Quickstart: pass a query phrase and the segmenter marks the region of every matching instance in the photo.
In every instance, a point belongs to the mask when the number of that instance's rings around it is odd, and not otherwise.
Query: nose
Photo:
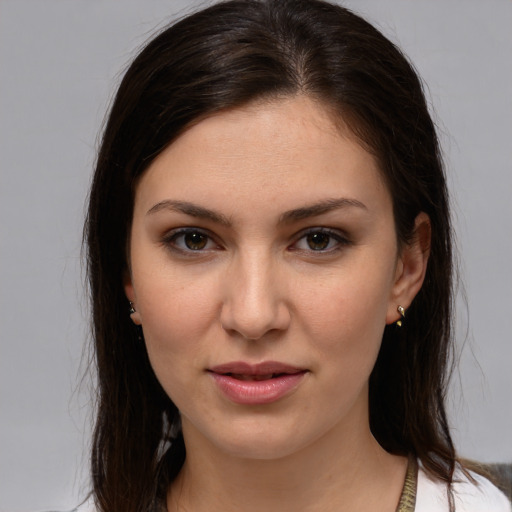
[[[284,277],[275,259],[270,255],[255,250],[239,255],[232,263],[225,277],[224,298],[222,306],[220,319],[223,329],[233,335],[238,335],[249,340],[258,340],[270,333],[284,332],[289,326],[291,317],[289,304],[286,298],[286,289]]]

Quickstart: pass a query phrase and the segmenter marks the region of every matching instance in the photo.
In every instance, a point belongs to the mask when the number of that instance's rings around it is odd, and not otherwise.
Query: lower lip
[[[259,405],[272,403],[284,397],[294,390],[305,376],[306,372],[302,371],[294,374],[285,374],[266,380],[240,380],[224,374],[210,373],[222,393],[234,403],[248,405]]]

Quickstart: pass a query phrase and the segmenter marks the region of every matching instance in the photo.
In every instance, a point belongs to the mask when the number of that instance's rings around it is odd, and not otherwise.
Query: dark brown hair
[[[430,218],[432,233],[430,256],[425,282],[408,311],[404,327],[386,326],[382,347],[370,381],[370,425],[376,440],[391,453],[418,456],[427,472],[450,483],[456,458],[447,423],[444,402],[451,347],[452,283],[451,231],[446,184],[434,125],[429,114],[419,78],[399,49],[368,23],[347,9],[317,0],[234,0],[213,5],[172,25],[148,43],[128,69],[116,94],[103,135],[92,186],[85,235],[88,252],[88,272],[92,305],[98,385],[97,417],[93,440],[92,465],[94,496],[101,512],[149,511],[161,485],[164,490],[182,466],[186,453],[180,433],[178,411],[159,384],[151,368],[140,333],[130,321],[122,280],[127,268],[127,242],[131,224],[135,183],[151,162],[191,124],[214,113],[264,98],[270,99],[303,94],[321,102],[347,123],[366,148],[376,155],[393,199],[397,235],[400,245],[411,240],[416,215],[423,210]]]

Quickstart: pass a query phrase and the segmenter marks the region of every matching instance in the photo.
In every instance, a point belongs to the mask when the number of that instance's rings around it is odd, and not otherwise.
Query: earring
[[[397,310],[400,313],[401,317],[396,323],[396,324],[398,327],[402,327],[402,321],[405,317],[405,312],[404,308],[400,305],[398,305]]]
[[[138,340],[141,341],[143,340],[142,326],[138,324],[135,327],[137,328],[138,336]],[[133,302],[129,301],[130,308],[129,311],[130,316],[137,312],[134,306]]]

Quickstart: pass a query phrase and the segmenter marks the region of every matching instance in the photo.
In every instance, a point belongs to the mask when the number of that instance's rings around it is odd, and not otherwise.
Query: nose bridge
[[[275,256],[266,248],[262,246],[253,246],[238,253],[231,263],[228,274],[225,299],[222,307],[221,322],[224,329],[228,331],[236,331],[246,339],[260,339],[266,332],[285,329],[289,321],[289,313],[283,299],[282,288],[277,284],[280,280],[278,264]]]

